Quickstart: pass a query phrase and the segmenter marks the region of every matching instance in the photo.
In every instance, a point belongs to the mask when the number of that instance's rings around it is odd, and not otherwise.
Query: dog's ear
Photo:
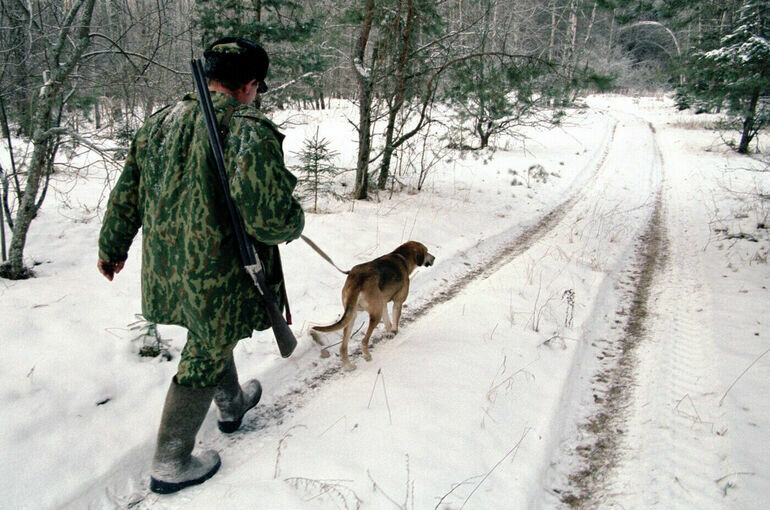
[[[425,254],[427,250],[421,247],[416,250],[415,262],[416,261],[417,266],[423,266],[425,261]]]

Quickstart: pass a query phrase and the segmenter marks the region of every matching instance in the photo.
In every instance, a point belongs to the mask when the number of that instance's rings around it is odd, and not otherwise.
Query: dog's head
[[[432,266],[435,260],[434,256],[428,252],[427,248],[421,243],[414,241],[408,241],[397,248],[394,252],[403,256],[406,260],[411,262],[416,266],[423,266],[428,267]]]

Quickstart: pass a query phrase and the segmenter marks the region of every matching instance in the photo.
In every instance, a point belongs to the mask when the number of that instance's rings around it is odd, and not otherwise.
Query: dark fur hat
[[[233,90],[255,78],[258,82],[260,94],[268,90],[264,80],[267,74],[269,63],[269,58],[265,50],[258,44],[247,39],[236,37],[225,37],[212,43],[204,52],[205,64],[205,73],[208,78],[221,82]]]

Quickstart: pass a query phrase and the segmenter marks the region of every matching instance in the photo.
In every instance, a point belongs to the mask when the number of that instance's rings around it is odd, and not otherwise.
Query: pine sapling
[[[318,203],[319,197],[325,197],[343,198],[334,190],[334,179],[339,174],[339,170],[332,161],[337,157],[338,153],[330,149],[328,140],[324,138],[319,138],[318,127],[313,137],[305,139],[302,150],[296,153],[300,161],[300,165],[296,166],[295,170],[300,174],[298,180],[298,196],[303,199],[312,199],[313,203],[312,212],[318,212]]]

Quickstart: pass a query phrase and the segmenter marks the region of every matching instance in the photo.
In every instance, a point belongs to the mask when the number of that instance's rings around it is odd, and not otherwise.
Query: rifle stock
[[[286,358],[291,355],[297,344],[296,339],[282,315],[272,296],[271,292],[266,283],[262,266],[253,247],[249,241],[244,228],[243,221],[232,200],[225,171],[223,150],[216,118],[200,60],[195,59],[190,62],[195,86],[206,124],[207,130],[219,177],[235,232],[243,267],[252,279],[262,300],[264,307],[270,318],[272,329],[282,357]]]

